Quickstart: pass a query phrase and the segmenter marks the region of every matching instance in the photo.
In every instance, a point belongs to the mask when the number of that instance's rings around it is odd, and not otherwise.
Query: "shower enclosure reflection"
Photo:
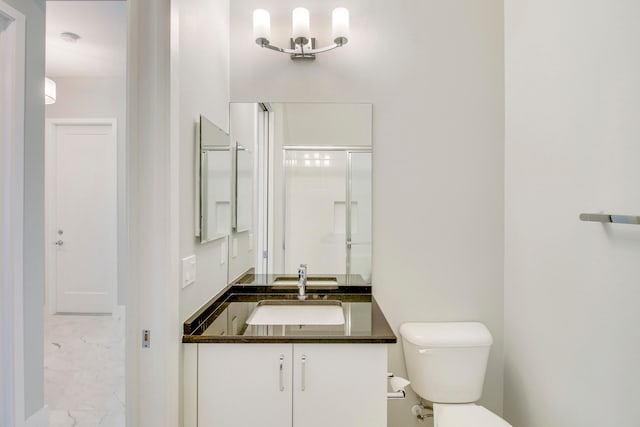
[[[282,226],[283,244],[282,250],[274,250],[274,271],[286,273],[294,272],[300,264],[310,263],[318,273],[333,273],[360,274],[365,281],[371,280],[371,154],[368,148],[339,150],[336,146],[326,150],[318,149],[310,150],[303,147],[290,147],[284,150],[284,175],[282,204],[284,213]]]

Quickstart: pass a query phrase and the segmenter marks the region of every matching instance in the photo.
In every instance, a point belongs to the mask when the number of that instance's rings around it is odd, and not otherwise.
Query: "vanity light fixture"
[[[291,60],[314,60],[317,54],[341,47],[348,42],[349,34],[349,11],[345,8],[337,8],[332,11],[332,32],[333,44],[322,48],[315,48],[315,38],[311,37],[309,12],[307,8],[298,7],[293,10],[292,15],[292,37],[290,40],[290,48],[280,48],[270,43],[270,15],[268,11],[263,9],[256,9],[253,13],[253,32],[255,41],[259,46],[291,55]]]
[[[45,104],[54,104],[56,101],[56,83],[52,80],[49,78],[45,77]]]

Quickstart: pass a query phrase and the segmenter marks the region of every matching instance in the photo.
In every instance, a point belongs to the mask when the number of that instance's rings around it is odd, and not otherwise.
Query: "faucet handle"
[[[300,266],[298,269],[298,278],[306,281],[307,271],[307,264],[300,264]]]

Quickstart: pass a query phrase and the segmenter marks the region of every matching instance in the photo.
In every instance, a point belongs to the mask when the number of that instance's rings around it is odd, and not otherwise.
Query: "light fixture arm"
[[[295,49],[282,48],[274,45],[270,44],[268,40],[256,40],[256,43],[261,47],[287,54],[314,54],[326,52],[335,49],[344,45],[344,43],[338,44],[339,43],[334,43],[328,46],[322,48],[302,49],[301,45],[297,44]]]
[[[292,54],[296,52],[296,50],[290,49],[286,49],[273,45],[271,45],[268,41],[264,42],[256,41],[257,44],[262,47],[265,48],[284,53],[288,54]]]
[[[326,52],[342,46],[343,45],[335,43],[333,44],[322,48],[312,49],[308,51],[305,51],[305,53],[314,54]]]

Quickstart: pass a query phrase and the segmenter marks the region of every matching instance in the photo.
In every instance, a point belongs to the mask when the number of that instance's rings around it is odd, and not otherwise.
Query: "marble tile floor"
[[[124,342],[124,319],[117,316],[56,315],[45,314],[44,370],[45,386],[45,403],[49,409],[49,427],[125,427]]]

